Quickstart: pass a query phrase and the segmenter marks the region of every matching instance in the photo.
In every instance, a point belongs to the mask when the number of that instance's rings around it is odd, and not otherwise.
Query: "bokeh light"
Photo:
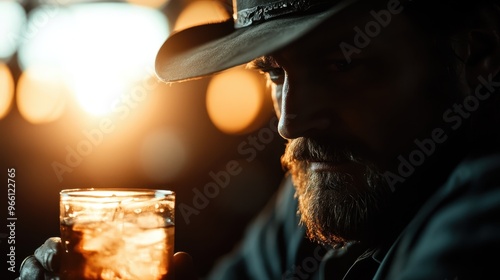
[[[128,0],[126,1],[132,4],[150,7],[155,8],[160,8],[166,5],[169,1],[170,0]]]
[[[6,116],[12,106],[12,102],[14,94],[14,81],[10,69],[4,63],[0,63],[0,119]]]
[[[215,126],[223,132],[230,134],[238,134],[247,132],[258,125],[259,115],[267,115],[262,113],[265,107],[265,100],[266,90],[264,78],[255,71],[248,70],[242,67],[237,67],[221,73],[213,77],[208,87],[207,92],[206,103],[208,115]]]
[[[16,1],[0,1],[0,60],[6,60],[12,56],[16,50],[20,41],[21,37],[21,33],[22,29],[26,23],[26,14],[22,6]]]
[[[34,124],[46,123],[58,119],[63,113],[69,93],[68,89],[62,81],[64,81],[64,75],[56,69],[40,68],[35,67],[24,70],[18,82],[17,95],[17,106],[22,116],[28,121]]]
[[[140,151],[140,162],[146,176],[153,181],[162,182],[170,180],[176,177],[183,169],[187,161],[187,148],[182,140],[175,131],[164,128],[149,133],[143,140]]]
[[[86,112],[95,116],[101,116],[111,113],[114,104],[132,87],[135,82],[150,76],[153,71],[155,57],[158,49],[168,35],[168,24],[165,16],[158,10],[150,8],[122,3],[86,3],[66,6],[41,7],[33,11],[30,15],[27,29],[29,34],[19,51],[19,57],[21,68],[26,69],[34,66],[60,69],[65,75],[66,81],[77,101]]]
[[[174,31],[181,30],[191,27],[211,22],[218,22],[223,21],[231,17],[220,1],[196,0],[198,1],[193,1],[187,5],[179,15],[176,21],[173,29]]]

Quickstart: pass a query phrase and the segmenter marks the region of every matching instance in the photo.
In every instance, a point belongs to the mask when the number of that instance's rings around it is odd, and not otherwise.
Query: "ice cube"
[[[165,227],[165,220],[160,216],[153,213],[145,212],[147,213],[142,213],[138,215],[136,223],[141,228],[160,228]]]

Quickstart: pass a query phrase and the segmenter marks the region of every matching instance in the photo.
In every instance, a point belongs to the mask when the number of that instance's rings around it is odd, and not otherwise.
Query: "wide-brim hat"
[[[247,63],[258,57],[270,54],[296,40],[342,10],[359,0],[233,0],[233,18],[226,21],[197,26],[173,33],[162,45],[156,57],[156,72],[159,78],[165,82],[181,81],[208,76],[233,67]]]

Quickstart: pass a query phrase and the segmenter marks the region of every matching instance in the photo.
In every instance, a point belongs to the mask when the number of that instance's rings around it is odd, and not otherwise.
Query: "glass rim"
[[[59,191],[60,196],[69,197],[94,197],[101,198],[110,197],[112,193],[116,197],[123,197],[134,196],[138,197],[143,196],[152,196],[163,195],[166,197],[171,196],[175,196],[175,192],[171,190],[161,189],[135,188],[115,188],[111,187],[97,188],[77,188],[63,189]],[[104,194],[108,193],[108,195]]]

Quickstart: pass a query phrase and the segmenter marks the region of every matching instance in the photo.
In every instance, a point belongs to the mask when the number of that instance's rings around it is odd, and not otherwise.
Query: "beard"
[[[296,189],[295,195],[298,200],[301,224],[305,226],[309,238],[322,244],[340,248],[352,242],[370,242],[381,234],[379,219],[392,193],[384,177],[377,169],[375,165],[354,154],[352,150],[347,147],[332,149],[333,142],[329,141],[307,138],[299,138],[290,141],[287,145],[282,161],[283,166],[289,171]],[[328,163],[326,168],[313,169],[310,163]]]

